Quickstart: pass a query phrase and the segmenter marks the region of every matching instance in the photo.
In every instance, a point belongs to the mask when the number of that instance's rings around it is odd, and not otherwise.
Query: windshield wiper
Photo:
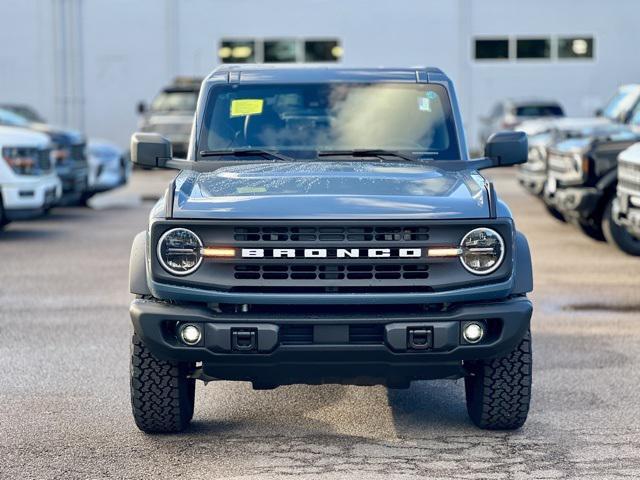
[[[341,156],[339,155],[355,157],[377,157],[384,160],[384,157],[394,157],[411,162],[418,162],[422,161],[421,158],[390,150],[380,149],[357,149],[353,150],[330,150],[318,151],[318,157],[331,156]]]
[[[205,150],[200,152],[201,157],[231,156],[240,157],[256,156],[290,162],[296,161],[295,159],[273,151],[258,149],[229,149],[225,150]]]

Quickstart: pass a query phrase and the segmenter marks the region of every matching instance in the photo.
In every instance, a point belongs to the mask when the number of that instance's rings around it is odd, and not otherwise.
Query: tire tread
[[[473,422],[480,428],[492,430],[511,430],[519,428],[526,422],[531,398],[532,370],[532,360],[531,337],[528,331],[517,347],[506,356],[478,363],[475,375],[466,377],[465,382],[468,413]]]

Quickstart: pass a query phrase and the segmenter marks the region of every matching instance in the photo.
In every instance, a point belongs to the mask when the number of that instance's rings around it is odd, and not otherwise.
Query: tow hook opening
[[[407,327],[407,350],[426,350],[432,348],[433,346],[432,329],[424,327]]]
[[[232,350],[246,353],[249,352],[253,352],[257,351],[257,329],[253,328],[244,328],[242,329],[232,329],[231,333],[232,339]]]

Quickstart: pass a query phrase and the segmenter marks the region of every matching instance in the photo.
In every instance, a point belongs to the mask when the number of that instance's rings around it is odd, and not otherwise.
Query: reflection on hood
[[[290,163],[279,162],[270,164],[245,165],[225,167],[212,172],[199,174],[183,172],[180,176],[185,182],[189,176],[195,175],[197,179],[194,183],[192,195],[208,197],[214,196],[273,195],[373,194],[378,195],[433,196],[451,195],[458,188],[463,188],[473,195],[481,189],[481,184],[461,172],[445,172],[432,166],[397,163],[385,163],[375,164],[363,162],[306,162]]]
[[[270,218],[325,218],[329,219],[348,218],[375,218],[379,219],[396,217],[427,218],[486,218],[489,213],[483,177],[472,171],[445,171],[434,166],[399,162],[272,162],[256,161],[260,163],[229,166],[210,172],[183,171],[177,176],[173,215],[177,218],[247,218],[251,219]]]

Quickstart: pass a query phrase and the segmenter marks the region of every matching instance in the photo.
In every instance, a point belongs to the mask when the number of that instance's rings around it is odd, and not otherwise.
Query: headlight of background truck
[[[40,149],[29,147],[6,147],[2,149],[2,156],[4,160],[13,170],[16,174],[23,175],[34,175],[40,172],[39,158],[41,151]]]

